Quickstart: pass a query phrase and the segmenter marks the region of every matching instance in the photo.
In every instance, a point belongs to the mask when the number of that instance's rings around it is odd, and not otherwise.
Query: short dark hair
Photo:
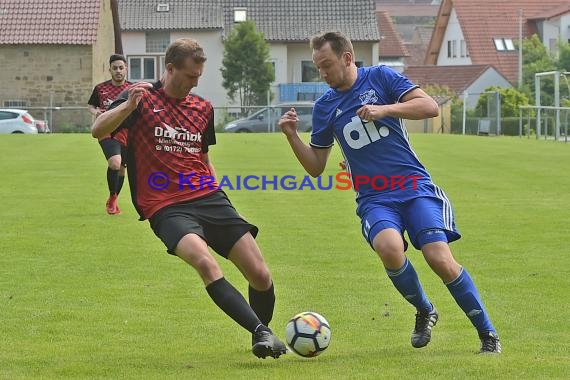
[[[120,60],[126,63],[127,62],[125,57],[121,54],[114,54],[110,56],[109,60],[109,64],[111,64],[115,61]]]
[[[349,38],[342,33],[337,31],[332,32],[325,32],[311,38],[310,45],[312,49],[317,50],[321,49],[327,42],[330,44],[331,49],[335,54],[336,56],[341,57],[344,52],[350,52],[354,57],[354,51],[353,46]]]
[[[189,38],[183,38],[173,41],[168,47],[165,54],[165,64],[172,63],[175,67],[179,69],[183,67],[187,58],[191,58],[196,63],[204,63],[207,58],[203,49],[196,40]]]

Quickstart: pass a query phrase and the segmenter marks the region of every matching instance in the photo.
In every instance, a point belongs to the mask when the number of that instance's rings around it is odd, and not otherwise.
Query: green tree
[[[556,60],[547,51],[539,37],[535,34],[530,38],[523,40],[523,82],[522,91],[526,93],[533,103],[535,98],[535,73],[546,72],[556,70]],[[552,77],[541,77],[541,103],[544,105],[553,105],[554,101],[554,85]]]
[[[560,81],[560,92],[561,106],[570,106],[570,48],[570,43],[563,42],[561,41],[559,45],[559,55],[557,65],[558,70],[564,73],[569,73],[569,74],[563,74]]]
[[[497,92],[500,94],[501,112],[501,117],[519,117],[519,106],[529,105],[529,100],[528,95],[514,88],[508,88],[492,86],[485,89],[485,92]],[[476,107],[477,113],[482,116],[492,116],[487,114],[487,105],[489,101],[492,101],[493,94],[485,93],[480,96]]]
[[[275,79],[273,66],[269,61],[269,47],[265,40],[263,33],[257,31],[254,21],[245,21],[235,27],[225,43],[221,71],[223,80],[222,85],[228,92],[228,97],[234,102],[237,94],[241,106],[252,106],[264,104],[271,84]]]

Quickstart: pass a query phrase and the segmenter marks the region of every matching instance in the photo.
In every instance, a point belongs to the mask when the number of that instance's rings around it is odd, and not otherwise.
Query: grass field
[[[258,240],[273,273],[277,295],[276,313],[271,326],[282,337],[287,319],[299,311],[314,310],[324,315],[331,323],[333,334],[330,348],[316,359],[306,359],[290,354],[277,360],[259,360],[250,353],[250,336],[214,306],[195,272],[177,258],[167,255],[161,242],[152,233],[147,222],[138,222],[126,185],[121,198],[122,215],[111,217],[105,214],[106,166],[98,144],[89,135],[0,136],[0,339],[0,379],[392,379],[396,378],[451,379],[567,379],[570,374],[570,330],[567,317],[570,288],[570,251],[567,243],[570,221],[570,178],[568,171],[570,145],[517,138],[490,138],[441,135],[411,135],[412,143],[438,185],[444,188],[454,204],[457,224],[464,237],[451,246],[459,262],[466,266],[474,279],[502,339],[504,352],[501,356],[475,356],[479,346],[478,336],[438,278],[431,272],[418,251],[408,252],[432,301],[441,313],[430,346],[416,351],[409,342],[415,311],[395,291],[374,254],[362,240],[351,191],[227,191],[238,210],[261,229]],[[281,135],[218,135],[218,145],[210,150],[219,175],[304,175]],[[227,278],[243,292],[247,283],[233,267],[220,259]],[[340,153],[335,147],[326,174],[335,174]]]

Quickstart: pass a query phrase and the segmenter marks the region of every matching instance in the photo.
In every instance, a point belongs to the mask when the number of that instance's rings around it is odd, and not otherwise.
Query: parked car
[[[25,110],[17,109],[0,109],[0,133],[5,134],[17,133],[36,134],[38,133],[34,118]]]
[[[239,119],[231,122],[224,126],[224,132],[246,133],[251,132],[279,132],[278,122],[282,115],[292,107],[296,109],[299,119],[298,130],[302,132],[307,132],[312,130],[312,116],[313,102],[291,102],[289,103],[283,103],[263,108],[256,112],[246,118]]]

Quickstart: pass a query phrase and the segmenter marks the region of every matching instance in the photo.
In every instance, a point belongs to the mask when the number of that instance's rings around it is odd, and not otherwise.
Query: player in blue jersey
[[[331,88],[316,101],[313,112],[313,129],[309,146],[297,135],[297,114],[293,108],[284,114],[279,124],[298,160],[309,174],[316,177],[323,172],[335,138],[340,147],[356,193],[357,214],[361,219],[363,235],[380,258],[391,281],[404,298],[417,309],[415,325],[411,338],[412,347],[425,347],[431,341],[431,333],[440,316],[425,293],[414,268],[405,254],[408,245],[404,236],[405,230],[412,245],[423,253],[424,258],[432,269],[443,281],[458,304],[476,328],[481,342],[480,353],[501,353],[501,345],[496,330],[491,322],[472,279],[466,269],[456,262],[448,245],[461,237],[455,226],[452,207],[443,190],[437,187],[411,147],[401,119],[421,119],[438,116],[438,106],[431,97],[401,74],[385,66],[356,68],[352,44],[348,38],[337,32],[328,32],[312,38],[313,60],[322,78]]]

